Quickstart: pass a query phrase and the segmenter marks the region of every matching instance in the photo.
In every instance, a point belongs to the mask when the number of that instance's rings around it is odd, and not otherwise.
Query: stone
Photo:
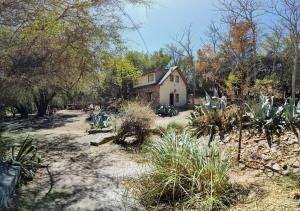
[[[292,165],[293,168],[300,168],[300,162],[299,161],[295,161]]]
[[[110,141],[114,140],[115,136],[115,135],[111,133],[108,133],[104,135],[97,139],[90,142],[90,145],[93,146],[98,146],[106,143]]]
[[[10,165],[6,164],[0,164],[0,210],[2,210],[7,206],[8,202],[9,199],[14,192],[15,190],[16,184],[18,183],[20,175],[21,167],[19,166]]]
[[[246,168],[246,165],[242,163],[239,163],[239,167],[242,171],[243,170]]]
[[[289,138],[287,142],[285,143],[288,145],[292,145],[298,143],[298,142],[297,138]]]
[[[274,170],[279,171],[281,170],[281,168],[279,164],[277,163],[275,163],[272,167]]]

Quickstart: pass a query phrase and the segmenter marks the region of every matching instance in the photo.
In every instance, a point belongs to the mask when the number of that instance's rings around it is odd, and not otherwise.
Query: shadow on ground
[[[12,132],[21,133],[25,131],[35,131],[43,129],[51,129],[61,127],[68,123],[72,123],[78,121],[76,118],[80,115],[77,114],[58,114],[54,116],[36,117],[30,117],[26,119],[12,119],[2,122],[0,126],[2,126],[4,131]]]

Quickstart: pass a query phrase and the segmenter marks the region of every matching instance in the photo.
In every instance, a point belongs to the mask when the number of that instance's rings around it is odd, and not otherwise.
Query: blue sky
[[[195,51],[200,48],[202,44],[202,40],[205,40],[205,33],[209,24],[210,24],[212,20],[218,20],[218,13],[215,7],[217,0],[156,0],[150,8],[131,6],[126,7],[126,11],[138,26],[140,26],[139,30],[143,37],[150,53],[163,47],[172,42],[178,33],[182,33],[187,26],[191,25],[192,31],[193,46]],[[147,52],[147,50],[142,41],[137,31],[134,30],[123,33],[123,37],[127,42],[127,46],[132,50]]]

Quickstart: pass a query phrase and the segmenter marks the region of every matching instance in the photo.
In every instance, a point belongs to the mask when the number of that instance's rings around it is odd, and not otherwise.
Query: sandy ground
[[[134,158],[134,154],[126,152],[114,144],[106,144],[99,147],[90,147],[90,140],[99,138],[102,134],[86,135],[86,129],[90,127],[88,122],[86,122],[87,115],[79,111],[63,111],[58,114],[58,119],[51,120],[53,124],[46,128],[37,129],[31,128],[22,131],[17,125],[7,124],[13,133],[14,129],[18,129],[16,132],[27,134],[37,139],[37,144],[44,157],[44,162],[49,164],[49,169],[53,178],[53,185],[46,170],[41,170],[34,181],[22,186],[21,187],[12,201],[10,210],[132,210],[136,209],[133,201],[127,202],[128,198],[123,196],[126,192],[120,184],[124,178],[135,175],[142,170],[142,165],[137,163]]]
[[[46,169],[40,171],[34,181],[21,186],[11,203],[11,208],[8,210],[138,210],[140,209],[133,199],[126,194],[126,190],[121,185],[122,181],[127,177],[134,177],[144,169],[143,164],[136,162],[139,155],[132,152],[126,152],[118,146],[110,143],[97,147],[90,146],[90,141],[99,138],[102,134],[87,135],[86,130],[90,127],[86,119],[88,115],[80,111],[60,111],[55,118],[25,121],[15,121],[4,123],[10,134],[19,137],[30,136],[37,140],[37,144],[44,158],[44,162],[49,164],[49,170],[53,178],[52,184]],[[165,126],[169,123],[174,121],[183,124],[188,121],[186,117],[189,112],[185,111],[174,117],[165,117],[167,118],[156,117],[155,125]]]

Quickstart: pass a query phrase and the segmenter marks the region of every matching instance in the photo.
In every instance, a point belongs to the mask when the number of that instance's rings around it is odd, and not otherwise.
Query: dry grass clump
[[[226,208],[230,201],[228,194],[232,189],[230,184],[228,175],[229,167],[229,159],[221,154],[216,145],[214,145],[210,148],[204,146],[200,146],[198,141],[189,134],[186,130],[180,135],[173,130],[168,130],[163,137],[149,143],[145,148],[145,152],[151,171],[141,175],[137,180],[132,183],[133,187],[132,190],[142,204],[147,207],[158,206],[165,204],[184,209],[192,209],[207,210],[222,209]]]
[[[136,140],[130,145],[141,145],[146,139],[149,135],[150,131],[149,131],[154,121],[155,114],[149,105],[141,102],[135,101],[133,102],[128,102],[124,104],[121,108],[121,125],[117,132],[117,138],[115,142],[122,145],[126,145],[125,138],[134,136]]]

